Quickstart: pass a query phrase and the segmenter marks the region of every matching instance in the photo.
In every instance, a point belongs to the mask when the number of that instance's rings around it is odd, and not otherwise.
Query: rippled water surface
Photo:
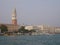
[[[0,45],[60,45],[60,34],[55,34],[57,35],[44,35],[32,36],[26,36],[28,35],[22,36],[0,36]]]

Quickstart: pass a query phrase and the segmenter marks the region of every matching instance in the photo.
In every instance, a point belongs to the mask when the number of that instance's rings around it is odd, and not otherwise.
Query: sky
[[[17,19],[19,26],[20,24],[29,25],[40,25],[44,24],[54,26],[60,26],[60,0],[0,0],[0,23],[9,24],[11,24],[12,16],[12,11],[15,7],[16,9],[17,15]]]

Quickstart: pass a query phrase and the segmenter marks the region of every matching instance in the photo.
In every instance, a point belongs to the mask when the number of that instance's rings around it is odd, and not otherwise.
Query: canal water
[[[60,34],[55,34],[57,35],[39,35],[31,36],[27,35],[15,36],[0,36],[0,45],[60,45]]]

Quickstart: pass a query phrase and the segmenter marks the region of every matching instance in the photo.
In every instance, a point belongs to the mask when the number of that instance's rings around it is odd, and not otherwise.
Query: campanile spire
[[[17,17],[16,12],[16,8],[14,8],[12,12],[12,24],[17,25]]]

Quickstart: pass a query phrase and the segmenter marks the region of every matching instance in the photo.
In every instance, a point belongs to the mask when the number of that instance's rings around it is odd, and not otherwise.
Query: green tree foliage
[[[7,26],[2,24],[0,27],[1,31],[1,33],[3,33],[8,31]]]
[[[36,32],[35,29],[33,29],[28,32],[32,32],[30,33],[35,32]]]
[[[28,33],[29,32],[26,28],[25,30],[25,26],[21,26],[18,31],[21,33]]]

